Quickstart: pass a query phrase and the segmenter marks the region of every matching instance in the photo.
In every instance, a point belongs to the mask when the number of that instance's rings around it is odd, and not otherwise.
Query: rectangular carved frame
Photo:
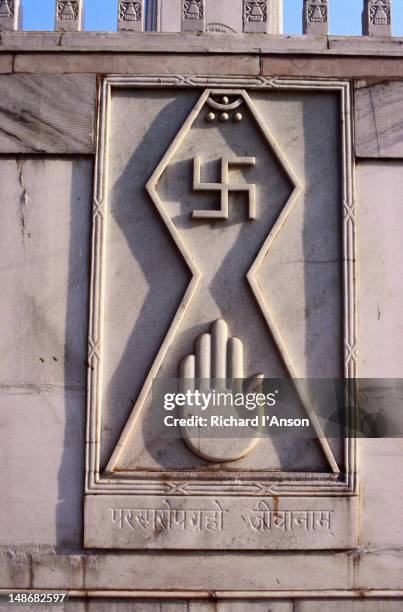
[[[111,76],[105,78],[101,88],[98,121],[98,141],[96,161],[93,206],[91,280],[88,352],[86,473],[85,494],[100,495],[206,496],[210,495],[229,496],[238,495],[256,497],[271,496],[356,496],[358,491],[356,439],[345,438],[345,472],[337,476],[327,473],[303,473],[270,472],[267,476],[261,472],[242,472],[235,482],[224,472],[209,476],[185,477],[183,472],[164,472],[165,477],[147,472],[136,472],[136,478],[114,477],[103,475],[100,470],[100,448],[102,413],[101,380],[102,372],[102,344],[105,250],[105,230],[107,198],[108,154],[108,135],[112,88],[243,88],[251,90],[329,91],[339,93],[341,110],[342,182],[343,237],[343,280],[344,374],[346,379],[355,380],[357,373],[356,212],[354,194],[354,179],[352,143],[351,97],[350,84],[346,81],[315,79],[224,77],[170,76],[131,77]]]

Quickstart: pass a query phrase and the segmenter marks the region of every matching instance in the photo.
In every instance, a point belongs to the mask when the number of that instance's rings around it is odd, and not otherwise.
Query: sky
[[[330,0],[330,33],[336,35],[361,35],[361,16],[363,0]],[[85,0],[85,29],[91,31],[116,31],[117,9],[118,0]],[[24,9],[24,30],[52,30],[54,26],[54,12],[55,0],[22,0]],[[301,14],[303,0],[284,0],[284,32],[288,34],[301,34]],[[398,36],[403,36],[403,0],[393,0],[393,35]]]

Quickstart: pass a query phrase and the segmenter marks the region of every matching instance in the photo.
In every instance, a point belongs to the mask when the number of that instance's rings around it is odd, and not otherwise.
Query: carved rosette
[[[305,0],[303,8],[303,34],[320,35],[328,35],[328,0]]]
[[[20,9],[20,0],[0,0],[0,31],[9,30],[18,30],[20,25],[21,10]]]
[[[82,28],[83,6],[83,0],[57,0],[56,5],[56,30],[61,31],[80,31]]]
[[[366,0],[363,17],[363,34],[373,36],[392,36],[392,13],[391,0]]]
[[[269,13],[268,0],[243,0],[243,28],[244,32],[267,32],[268,27]]]
[[[182,31],[204,31],[205,27],[205,0],[182,0]]]

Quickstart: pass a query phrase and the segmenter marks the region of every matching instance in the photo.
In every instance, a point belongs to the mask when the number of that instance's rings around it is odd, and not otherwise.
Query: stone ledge
[[[59,54],[43,53],[15,54],[14,72],[19,73],[63,74],[68,73],[126,74],[147,75],[170,75],[183,74],[190,75],[195,73],[216,76],[256,76],[260,74],[260,60],[258,56],[253,57],[246,55],[234,57],[233,55],[212,55],[204,56],[200,55],[172,54],[161,53],[157,56],[144,54],[127,54],[89,53],[81,54],[77,52]]]
[[[361,552],[357,554],[324,552],[307,555],[292,553],[225,553],[226,564],[222,563],[223,553],[149,553],[145,552],[129,554],[115,553],[107,554],[71,552],[72,554],[48,552],[41,546],[34,549],[23,551],[13,550],[8,554],[5,548],[0,556],[0,589],[14,588],[86,590],[91,591],[104,590],[126,591],[139,590],[146,591],[177,590],[208,591],[250,591],[271,592],[293,597],[298,590],[304,596],[323,594],[337,598],[337,592],[342,591],[352,597],[363,596],[363,588],[367,597],[385,595],[388,590],[391,597],[402,597],[401,573],[403,557],[403,551]],[[189,561],[198,566],[198,573],[189,572]],[[353,583],[350,574],[352,562],[357,570]],[[241,570],[247,558],[248,572]],[[235,588],[233,579],[234,575],[239,577]],[[304,563],[304,572],[300,572],[302,559]]]
[[[301,553],[267,551],[259,553],[226,552],[223,565],[223,553],[190,553],[180,552],[155,554],[149,552],[100,554],[96,551],[84,554],[79,551],[58,553],[46,551],[44,547],[35,547],[35,550],[23,552],[14,550],[9,556],[6,550],[0,557],[0,588],[71,589],[94,591],[103,589],[120,591],[141,590],[153,591],[157,590],[234,591],[234,574],[238,577],[236,591],[270,591],[281,592],[289,596],[291,591],[317,592],[342,591],[356,592],[368,589],[368,598],[371,592],[390,590],[393,597],[403,596],[401,577],[403,550],[363,551],[353,554],[345,552],[315,552],[307,556]],[[198,566],[198,573],[189,572],[189,562]],[[351,579],[351,566],[353,562],[356,568],[355,579]],[[244,563],[247,558],[248,571],[244,572]],[[300,572],[302,560],[304,564],[304,571]]]
[[[244,76],[288,77],[307,78],[327,78],[373,80],[379,81],[403,79],[403,61],[398,57],[368,58],[364,61],[358,57],[334,56],[317,56],[274,55],[265,57],[247,55],[215,54],[204,55],[198,54],[177,54],[161,53],[157,55],[142,53],[96,53],[92,52],[82,53],[52,53],[34,52],[30,53],[16,53],[14,57],[13,72],[17,74],[84,74],[154,76],[174,75],[199,76]]]
[[[291,55],[287,57],[280,55],[262,58],[262,76],[275,76],[307,78],[311,77],[318,78],[363,79],[375,79],[390,80],[403,78],[403,63],[401,59],[396,57],[369,57],[364,60],[357,57],[351,57],[341,56],[337,57],[321,56],[304,57]]]
[[[42,32],[3,32],[0,36],[0,51],[30,52],[35,51],[70,52],[121,52],[142,53],[146,51],[152,53],[160,52],[173,53],[199,53],[296,54],[309,54],[366,56],[403,56],[403,38],[382,38],[363,36],[357,37],[313,36],[250,34],[222,35],[210,34],[174,33],[94,32],[68,33]]]

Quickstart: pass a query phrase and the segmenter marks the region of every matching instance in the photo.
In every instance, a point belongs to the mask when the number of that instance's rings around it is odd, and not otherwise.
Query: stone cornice
[[[363,36],[352,37],[271,35],[261,34],[230,35],[202,34],[99,32],[62,33],[54,32],[17,32],[1,32],[0,37],[0,52],[56,52],[145,53],[182,53],[285,55],[317,55],[399,57],[403,56],[403,38],[383,38]]]

